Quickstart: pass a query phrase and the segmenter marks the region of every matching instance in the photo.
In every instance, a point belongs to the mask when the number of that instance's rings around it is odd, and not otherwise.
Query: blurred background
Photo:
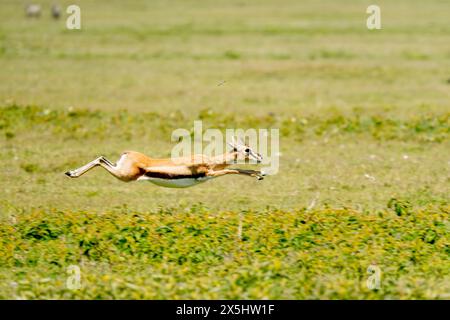
[[[275,1],[134,1],[35,1],[41,6],[41,17],[25,18],[25,6],[34,2],[1,0],[1,75],[0,98],[22,104],[35,104],[61,108],[69,106],[108,110],[124,108],[134,111],[173,110],[195,111],[206,108],[216,110],[256,113],[275,112],[322,112],[331,106],[346,110],[356,107],[376,109],[390,106],[407,113],[420,110],[420,105],[427,104],[427,110],[448,107],[449,91],[449,1],[376,1],[381,9],[382,29],[369,31],[366,27],[366,8],[374,1],[293,1],[289,0]],[[66,30],[66,9],[72,3],[81,7],[81,30]],[[51,8],[55,3],[61,8],[60,19],[52,19]],[[226,85],[216,86],[224,81]]]

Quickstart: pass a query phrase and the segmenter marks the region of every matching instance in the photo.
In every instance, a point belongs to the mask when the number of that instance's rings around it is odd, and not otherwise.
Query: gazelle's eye
[[[245,150],[246,153],[249,153],[250,151],[249,147],[248,149],[247,147]]]

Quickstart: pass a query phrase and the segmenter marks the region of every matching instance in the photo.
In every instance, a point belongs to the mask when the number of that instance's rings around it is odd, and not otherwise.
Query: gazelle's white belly
[[[156,178],[152,177],[143,176],[137,179],[139,181],[144,181],[142,180],[148,181],[156,185],[165,187],[174,188],[184,188],[196,185],[211,179],[212,177],[191,178],[171,179]]]

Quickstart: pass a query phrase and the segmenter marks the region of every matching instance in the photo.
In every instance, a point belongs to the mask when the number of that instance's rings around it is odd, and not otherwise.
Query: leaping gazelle
[[[115,177],[125,182],[146,180],[160,186],[175,188],[181,188],[193,186],[214,178],[230,174],[235,174],[255,177],[259,180],[263,179],[264,175],[263,171],[236,169],[238,168],[228,168],[232,163],[236,163],[241,160],[256,160],[259,164],[262,160],[262,156],[252,150],[249,146],[237,141],[233,138],[233,142],[228,144],[233,148],[230,152],[214,157],[210,157],[203,155],[195,155],[190,157],[170,159],[153,159],[141,153],[133,151],[128,151],[123,153],[115,165],[102,156],[77,169],[64,173],[71,178],[77,178],[95,167],[100,166],[105,169]]]

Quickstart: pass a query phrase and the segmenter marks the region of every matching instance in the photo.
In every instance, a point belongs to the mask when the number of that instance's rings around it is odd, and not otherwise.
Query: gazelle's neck
[[[237,163],[238,153],[237,151],[230,151],[230,152],[220,155],[217,156],[212,159],[215,163],[220,164],[226,164]]]

